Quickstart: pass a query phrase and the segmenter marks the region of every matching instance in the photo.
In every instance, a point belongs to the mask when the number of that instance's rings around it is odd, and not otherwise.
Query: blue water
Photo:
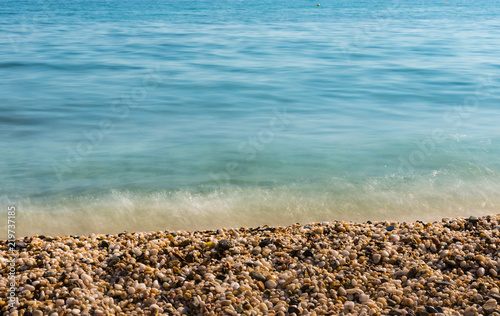
[[[4,0],[0,9],[0,175],[0,203],[18,205],[17,231],[21,234],[113,233],[126,230],[193,229],[285,224],[329,220],[437,220],[443,217],[498,213],[500,208],[500,110],[500,1],[423,1],[343,0],[314,2],[307,0],[240,1],[172,0],[112,0],[90,1],[66,0]]]

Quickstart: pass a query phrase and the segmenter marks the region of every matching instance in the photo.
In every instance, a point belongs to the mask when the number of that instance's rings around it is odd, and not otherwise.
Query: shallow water
[[[1,204],[18,206],[16,229],[19,235],[108,233],[139,230],[198,229],[334,220],[437,220],[443,217],[499,213],[500,131],[499,93],[500,1],[349,1],[314,2],[297,0],[251,1],[52,1],[4,1],[0,13],[0,130],[3,140],[0,144]]]

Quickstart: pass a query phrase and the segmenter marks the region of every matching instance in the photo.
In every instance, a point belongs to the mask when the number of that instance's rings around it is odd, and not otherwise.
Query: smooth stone
[[[479,219],[478,218],[474,216],[470,216],[468,220],[469,222],[475,224],[479,222]]]
[[[261,253],[262,248],[259,246],[257,246],[252,249],[252,253],[253,255],[257,255]]]
[[[494,311],[497,307],[497,301],[494,299],[490,299],[482,306],[484,311],[490,312]]]
[[[396,316],[403,315],[403,314],[402,310],[394,308],[395,309],[391,309],[389,312],[389,315],[394,315]]]
[[[256,283],[258,287],[261,292],[265,290],[265,286],[263,282],[261,281],[257,281]]]
[[[347,310],[351,310],[354,309],[355,304],[353,303],[355,302],[350,301],[346,301],[344,305],[344,306]]]
[[[278,286],[277,285],[275,281],[270,279],[271,280],[267,280],[265,283],[266,288],[270,289],[274,289]]]
[[[426,311],[429,313],[434,314],[439,312],[433,307],[431,306],[426,306],[428,305],[424,306]]]
[[[475,316],[476,312],[476,308],[472,306],[470,306],[466,308],[464,312],[464,316]]]
[[[392,231],[396,228],[395,225],[389,225],[391,226],[387,226],[385,229],[388,231]]]
[[[434,283],[437,285],[442,286],[448,286],[451,284],[448,282],[438,281]]]
[[[256,270],[254,270],[249,273],[250,277],[258,281],[266,282],[266,277],[260,272]]]
[[[477,274],[479,277],[483,277],[485,274],[485,269],[482,267],[481,267],[477,270]]]
[[[80,278],[84,281],[92,282],[92,277],[91,277],[88,275],[84,273],[80,275]]]
[[[369,296],[365,294],[361,294],[359,297],[359,301],[362,303],[364,303],[368,301],[369,300]]]
[[[494,294],[490,294],[489,296],[496,300],[498,302],[500,302],[500,295]]]
[[[289,306],[288,309],[288,313],[296,313],[294,314],[298,315],[300,314],[300,310],[297,307],[293,306]]]
[[[223,239],[219,241],[217,245],[218,248],[224,251],[224,250],[228,250],[234,247],[234,243],[232,241],[225,239]]]

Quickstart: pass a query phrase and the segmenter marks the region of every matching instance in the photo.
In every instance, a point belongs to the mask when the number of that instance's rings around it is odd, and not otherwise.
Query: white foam
[[[227,187],[205,192],[180,191],[144,193],[115,191],[99,196],[68,197],[63,199],[47,201],[19,200],[17,207],[16,229],[18,236],[41,234],[56,235],[102,233],[118,233],[124,231],[189,230],[214,229],[220,227],[253,227],[263,225],[287,225],[297,222],[301,223],[336,220],[364,221],[369,220],[388,220],[409,221],[415,220],[432,221],[447,217],[492,214],[498,213],[500,208],[499,184],[494,177],[483,177],[466,181],[448,174],[443,176],[438,172],[433,172],[426,176],[405,178],[395,175],[370,179],[356,183],[338,177],[321,184],[306,184],[300,183],[272,188],[250,187]],[[0,227],[0,235],[7,236],[5,232]],[[12,202],[3,197],[3,204]]]

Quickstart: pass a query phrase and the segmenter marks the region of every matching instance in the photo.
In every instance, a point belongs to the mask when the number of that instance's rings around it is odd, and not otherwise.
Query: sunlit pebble
[[[444,313],[473,314],[496,308],[489,296],[498,294],[498,289],[488,287],[500,268],[500,259],[495,247],[499,242],[498,237],[488,230],[498,226],[498,215],[489,222],[480,219],[481,237],[466,228],[466,219],[449,219],[449,228],[439,222],[424,225],[420,223],[398,224],[398,234],[386,232],[387,223],[374,223],[370,225],[336,222],[279,228],[273,233],[265,229],[260,231],[221,229],[216,232],[179,232],[167,238],[166,232],[128,233],[120,238],[93,234],[82,243],[93,243],[84,253],[76,245],[77,239],[56,237],[51,243],[36,238],[31,241],[42,253],[24,249],[19,256],[20,264],[26,264],[20,272],[19,281],[22,294],[20,304],[27,304],[29,296],[39,295],[36,304],[52,304],[47,313],[57,307],[68,313],[83,304],[100,314],[132,314],[140,312],[143,305],[164,314],[188,313],[187,299],[197,314],[222,312],[237,315],[246,310],[260,314],[272,311],[277,315],[284,315],[289,311],[290,296],[301,292],[303,296],[297,307],[305,314],[324,314],[324,307],[338,314],[345,312],[362,315],[387,314],[391,308],[384,296],[415,313],[421,304],[442,306],[446,301],[439,297],[428,297],[425,286],[435,287],[437,282],[449,282],[452,286],[440,285],[438,289],[447,295],[450,302],[459,297],[462,303],[466,300],[480,302],[476,309],[466,309],[457,303]],[[447,266],[446,260],[458,257],[467,258],[454,262],[463,269],[464,275],[456,275]],[[50,266],[46,272],[32,274],[37,265],[35,258],[39,254],[45,259],[44,264]],[[234,247],[222,253],[216,244],[223,238],[234,242]],[[69,282],[79,281],[68,297],[57,284]],[[255,269],[263,273],[267,280],[259,285],[248,274]],[[439,242],[449,246],[440,250],[431,237],[439,234]],[[267,237],[277,241],[262,247],[258,245]],[[217,258],[208,265],[200,264],[213,256]],[[418,270],[411,276],[407,275],[413,266]],[[110,249],[98,246],[104,241],[108,243]],[[108,265],[113,257],[120,259],[112,265]],[[189,239],[189,245],[176,246]],[[57,294],[66,295],[64,300],[59,300]],[[176,265],[167,266],[173,260],[179,261]],[[184,261],[188,254],[197,256]],[[485,288],[478,287],[479,282],[486,284]],[[470,282],[473,276],[482,279]],[[61,276],[65,276],[64,282],[58,283]],[[369,255],[364,249],[371,249]],[[3,268],[5,261],[0,261]]]
[[[477,271],[478,278],[479,277],[483,277],[485,274],[485,269],[482,267],[480,267]]]

